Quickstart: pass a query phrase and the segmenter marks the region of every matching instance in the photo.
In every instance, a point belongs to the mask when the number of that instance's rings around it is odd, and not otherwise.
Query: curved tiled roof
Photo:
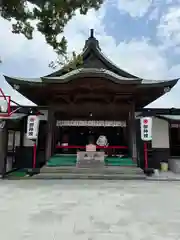
[[[80,68],[78,69],[72,70],[72,71],[65,74],[61,76],[55,77],[43,77],[42,80],[46,81],[50,81],[54,82],[55,81],[61,83],[63,83],[71,81],[79,76],[84,76],[82,77],[88,76],[91,74],[90,76],[93,77],[103,77],[107,78],[115,83],[119,83],[119,82],[127,84],[130,83],[132,84],[132,80],[134,84],[135,83],[141,83],[141,80],[136,78],[127,78],[120,76],[117,74],[109,70],[101,68],[102,69],[94,68]]]
[[[5,76],[7,82],[11,85],[19,84],[34,85],[41,86],[45,82],[49,83],[48,84],[56,82],[57,83],[65,83],[73,80],[78,77],[104,77],[117,84],[136,84],[140,87],[169,87],[171,88],[177,83],[178,79],[173,79],[168,81],[162,80],[154,80],[142,79],[127,72],[121,69],[109,60],[102,52],[99,46],[99,41],[93,36],[93,30],[91,30],[91,34],[87,41],[86,41],[84,49],[82,53],[83,62],[87,62],[85,66],[84,63],[76,69],[71,71],[68,71],[63,68],[53,73],[40,78],[22,78]],[[99,62],[102,67],[96,65],[92,67],[90,63],[91,63],[91,53],[95,59],[99,61]]]
[[[107,70],[110,70],[115,73],[122,77],[141,79],[136,76],[131,74],[126,71],[125,71],[120,68],[109,59],[101,50],[99,46],[99,42],[94,36],[92,32],[94,31],[92,29],[91,31],[91,36],[86,40],[85,45],[81,54],[82,57],[84,62],[85,62],[91,52],[92,52],[95,54],[96,58],[100,60],[107,68]],[[52,73],[45,76],[43,77],[51,77],[60,76],[64,74],[64,68],[62,68],[57,71]],[[82,68],[84,67],[82,63],[81,69]]]

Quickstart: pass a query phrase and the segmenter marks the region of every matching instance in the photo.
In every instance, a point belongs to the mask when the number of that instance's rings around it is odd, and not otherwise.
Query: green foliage
[[[52,69],[56,69],[58,66],[62,66],[64,70],[64,72],[68,72],[75,69],[79,66],[83,64],[83,60],[82,55],[78,54],[78,56],[74,51],[70,57],[67,56],[67,55],[56,58],[58,59],[54,62],[53,60],[49,65]]]
[[[9,21],[13,20],[12,27],[12,32],[16,34],[22,34],[28,39],[32,39],[35,28],[44,35],[46,41],[54,50],[57,54],[59,59],[58,58],[57,64],[61,57],[66,57],[67,53],[67,42],[64,36],[61,40],[57,40],[57,36],[63,32],[66,25],[71,18],[75,15],[75,11],[79,10],[81,14],[86,14],[89,9],[97,9],[102,5],[103,0],[0,0],[0,13],[3,18],[9,20]],[[33,24],[36,23],[36,25]]]

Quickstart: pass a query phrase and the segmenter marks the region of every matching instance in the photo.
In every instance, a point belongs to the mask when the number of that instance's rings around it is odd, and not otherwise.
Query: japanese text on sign
[[[36,140],[38,136],[39,122],[39,117],[35,115],[30,115],[29,117],[28,115],[27,124],[27,138],[29,139]]]
[[[144,141],[148,141],[152,140],[152,118],[148,117],[143,117],[145,118],[141,118],[141,139]]]

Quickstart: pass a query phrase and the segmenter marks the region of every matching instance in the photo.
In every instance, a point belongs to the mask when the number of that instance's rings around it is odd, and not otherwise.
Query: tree
[[[22,34],[28,39],[32,39],[34,30],[36,29],[43,34],[45,38],[47,43],[51,46],[57,54],[58,58],[67,57],[67,42],[64,36],[61,40],[57,40],[57,36],[61,33],[63,33],[64,28],[70,19],[75,15],[75,11],[79,10],[81,14],[86,14],[90,8],[98,10],[104,0],[0,0],[0,13],[3,18],[9,20],[9,21],[14,20],[12,24],[12,32],[16,34]],[[36,23],[34,28],[33,20]]]

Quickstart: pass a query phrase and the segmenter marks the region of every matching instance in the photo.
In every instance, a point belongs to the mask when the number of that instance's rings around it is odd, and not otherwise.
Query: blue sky
[[[104,3],[98,12],[90,11],[86,16],[82,16],[77,12],[76,16],[69,22],[65,29],[65,35],[69,42],[69,52],[75,51],[80,52],[84,45],[84,41],[88,36],[90,28],[94,28],[96,36],[100,42],[102,50],[109,58],[122,68],[143,78],[152,79],[165,79],[176,78],[180,76],[180,0],[109,0]],[[45,42],[43,36],[36,32],[33,40],[29,41],[20,35],[13,35],[11,32],[11,24],[0,18],[0,26],[1,30],[0,35],[0,55],[3,62],[0,66],[0,73],[12,76],[31,77],[39,77],[52,71],[48,66],[49,62],[56,58],[52,50]],[[6,88],[8,88],[2,79],[2,85]]]

